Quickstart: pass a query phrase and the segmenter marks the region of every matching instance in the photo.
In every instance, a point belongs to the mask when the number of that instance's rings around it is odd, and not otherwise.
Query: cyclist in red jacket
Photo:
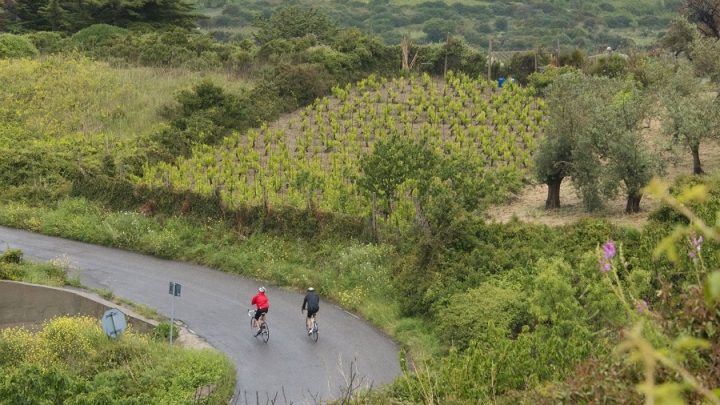
[[[252,297],[251,304],[256,306],[256,312],[254,316],[254,320],[253,325],[257,332],[260,332],[259,323],[258,321],[262,316],[264,321],[264,315],[268,312],[269,308],[269,300],[265,294],[266,290],[265,287],[259,287],[258,292]]]

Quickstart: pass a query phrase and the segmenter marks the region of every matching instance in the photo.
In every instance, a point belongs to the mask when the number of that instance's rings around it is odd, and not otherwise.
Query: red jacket
[[[259,292],[254,296],[253,297],[251,303],[252,305],[256,305],[257,309],[264,309],[269,308],[269,301],[264,292]]]

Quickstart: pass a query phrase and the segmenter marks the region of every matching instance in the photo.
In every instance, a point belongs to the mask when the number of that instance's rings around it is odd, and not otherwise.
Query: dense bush
[[[124,38],[128,35],[128,30],[126,29],[106,24],[96,24],[83,29],[77,32],[70,37],[70,43],[81,50],[88,51],[92,51],[98,48],[106,47],[118,40]]]
[[[588,67],[589,73],[612,78],[624,78],[628,70],[628,64],[627,60],[619,55],[614,54],[612,55],[599,57]]]
[[[42,54],[51,54],[58,53],[66,49],[67,38],[62,34],[57,32],[43,31],[38,31],[26,34],[24,36],[29,39]]]
[[[226,404],[232,393],[235,380],[234,369],[227,358],[214,351],[181,350],[170,348],[164,343],[155,343],[129,329],[117,340],[108,340],[96,319],[84,317],[59,317],[47,322],[37,334],[18,328],[0,330],[0,365],[4,372],[0,382],[0,397],[11,403],[49,403],[78,404],[105,403],[109,404],[144,403],[193,403],[196,388],[213,384],[216,388],[205,401],[212,404]],[[160,385],[164,389],[154,389]]]
[[[22,36],[4,33],[6,34],[0,34],[0,58],[16,58],[37,56],[38,50],[30,40]]]

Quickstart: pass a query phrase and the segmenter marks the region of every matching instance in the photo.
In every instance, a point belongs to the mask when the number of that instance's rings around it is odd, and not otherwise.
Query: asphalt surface
[[[321,309],[318,315],[319,339],[317,343],[311,341],[305,331],[304,316],[300,311],[303,295],[266,285],[271,307],[267,319],[270,330],[270,338],[268,344],[252,336],[247,310],[251,308],[250,301],[258,286],[258,282],[198,265],[165,260],[122,250],[98,246],[0,226],[0,251],[10,248],[21,248],[28,259],[42,261],[61,258],[77,269],[82,283],[89,287],[106,289],[123,298],[152,307],[165,316],[170,316],[173,297],[168,293],[169,281],[182,284],[181,297],[174,298],[175,318],[183,321],[190,329],[227,354],[236,363],[238,383],[235,404],[270,403],[274,398],[275,404],[312,404],[339,398],[352,374],[355,386],[378,386],[391,382],[400,372],[397,346],[387,337],[356,316],[321,300]]]

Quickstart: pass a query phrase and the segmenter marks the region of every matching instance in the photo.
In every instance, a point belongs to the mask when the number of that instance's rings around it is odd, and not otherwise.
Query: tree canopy
[[[319,41],[324,43],[333,37],[337,31],[337,27],[333,21],[325,15],[321,13],[316,9],[296,6],[290,6],[278,10],[268,17],[259,17],[254,25],[260,30],[254,36],[259,43],[264,44],[276,39],[286,39],[301,38],[310,35],[315,36]]]
[[[185,0],[94,0],[89,2],[81,1],[57,0],[4,0],[3,10],[6,23],[5,30],[18,31],[60,31],[75,32],[90,25],[99,24],[107,24],[124,27],[140,23],[144,23],[158,26],[169,25],[190,28],[195,26],[197,20],[202,17],[194,11],[194,4]]]

